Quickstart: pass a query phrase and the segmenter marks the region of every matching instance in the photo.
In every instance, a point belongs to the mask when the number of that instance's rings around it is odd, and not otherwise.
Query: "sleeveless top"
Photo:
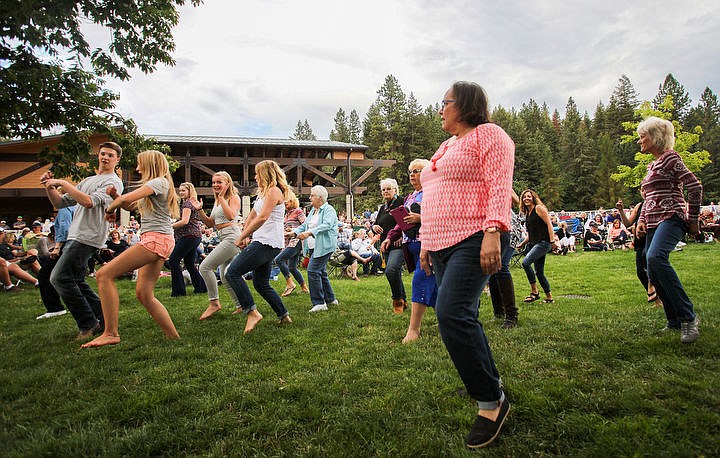
[[[550,242],[547,224],[536,214],[536,208],[535,206],[526,219],[526,228],[528,233],[529,239],[528,243],[533,245],[541,241],[545,241]]]
[[[255,231],[252,236],[252,240],[275,248],[284,249],[284,221],[285,207],[283,202],[274,207],[269,217],[262,226]],[[258,214],[260,213],[264,204],[264,198],[258,197],[254,203],[253,210]]]
[[[224,224],[231,222],[236,222],[238,214],[236,213],[233,219],[229,220],[226,216],[223,210],[221,205],[215,205],[212,210],[210,216],[212,218],[216,225]]]

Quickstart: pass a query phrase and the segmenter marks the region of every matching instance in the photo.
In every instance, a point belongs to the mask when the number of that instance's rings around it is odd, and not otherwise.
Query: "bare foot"
[[[120,336],[118,335],[114,336],[103,334],[93,340],[82,345],[81,348],[94,348],[109,345],[115,345],[120,343]]]
[[[210,304],[200,317],[199,320],[205,320],[212,316],[212,315],[222,309],[219,303],[210,303]]]
[[[281,320],[280,318],[280,324],[291,324],[292,322],[292,320],[289,315],[285,315]]]
[[[263,318],[263,317],[256,309],[248,313],[247,321],[245,326],[244,333],[246,334],[252,331],[255,327]]]
[[[412,342],[418,339],[420,335],[420,334],[419,330],[408,329],[408,330],[405,337],[403,338],[402,343],[404,344]]]
[[[301,285],[301,291],[305,293],[309,293],[309,289],[307,285],[308,284],[305,284]]]
[[[244,310],[240,307],[236,307],[236,308],[232,313],[232,315],[236,315],[242,313],[243,311]]]

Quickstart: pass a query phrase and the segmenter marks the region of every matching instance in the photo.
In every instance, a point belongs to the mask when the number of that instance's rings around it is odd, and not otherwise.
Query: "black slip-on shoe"
[[[475,422],[466,439],[466,445],[470,448],[481,448],[486,446],[493,442],[498,435],[510,411],[510,404],[507,397],[503,400],[497,419],[493,421],[478,415]]]

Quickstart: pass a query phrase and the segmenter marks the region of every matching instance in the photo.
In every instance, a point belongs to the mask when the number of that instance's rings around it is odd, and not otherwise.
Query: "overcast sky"
[[[182,7],[180,23],[174,31],[176,67],[163,67],[151,75],[134,72],[131,82],[109,81],[109,87],[121,95],[117,111],[136,120],[142,133],[201,135],[287,137],[293,133],[297,121],[307,119],[319,140],[328,138],[337,109],[356,110],[362,120],[388,74],[396,76],[405,94],[413,92],[422,107],[436,103],[454,80],[472,80],[486,87],[492,106],[519,107],[531,98],[563,113],[569,97],[592,116],[599,100],[606,104],[622,73],[629,77],[642,101],[652,99],[667,73],[673,73],[696,103],[705,86],[720,92],[720,1],[591,1],[379,0],[346,1],[340,0],[206,0],[202,7]]]

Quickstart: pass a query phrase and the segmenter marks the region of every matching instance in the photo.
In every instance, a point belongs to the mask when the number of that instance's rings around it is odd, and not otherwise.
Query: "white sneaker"
[[[63,315],[67,313],[67,310],[60,310],[62,311],[52,312],[47,312],[41,315],[36,318],[38,320],[43,319],[50,318]]]
[[[676,246],[681,248],[687,245],[688,244],[682,241],[679,241]]]
[[[323,304],[319,304],[312,307],[309,311],[310,312],[327,311],[328,309],[327,305],[324,302]]]
[[[330,305],[339,305],[339,303],[337,299],[333,300],[331,303],[330,301]]]

